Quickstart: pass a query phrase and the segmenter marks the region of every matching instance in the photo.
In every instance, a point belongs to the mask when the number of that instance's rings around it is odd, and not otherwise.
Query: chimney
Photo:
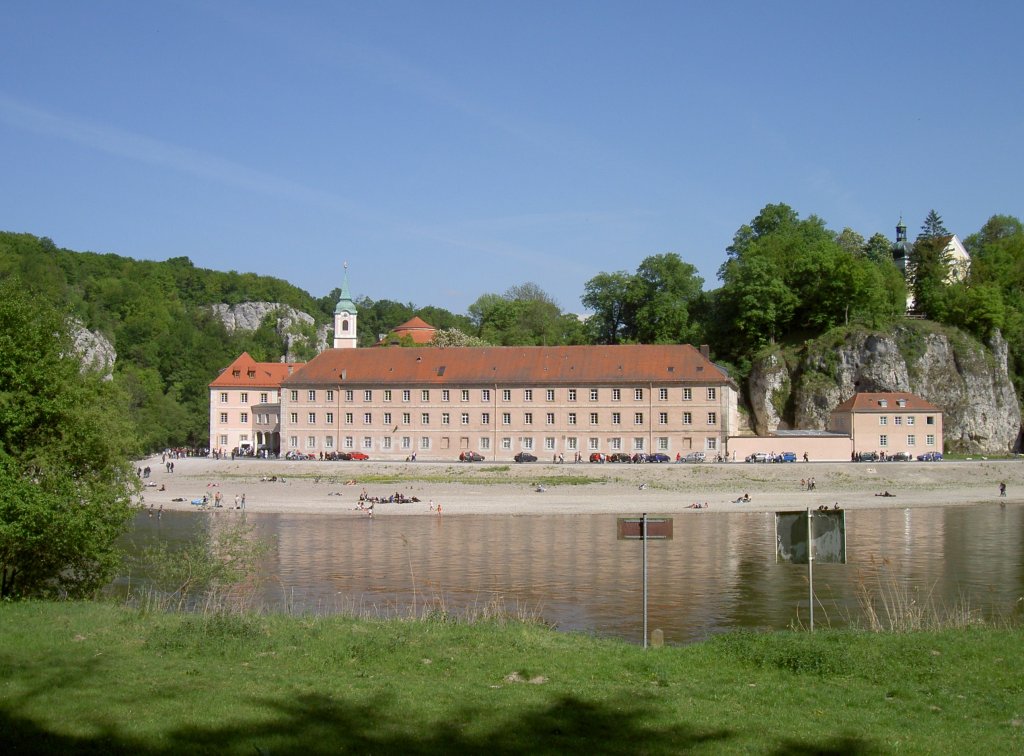
[[[705,344],[701,344],[699,348],[700,353],[706,360],[710,360],[710,352],[709,345]]]

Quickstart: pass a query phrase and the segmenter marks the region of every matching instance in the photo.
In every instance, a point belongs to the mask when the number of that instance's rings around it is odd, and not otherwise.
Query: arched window
[[[344,331],[348,331],[349,329],[349,322],[345,319],[342,323],[342,330]]]

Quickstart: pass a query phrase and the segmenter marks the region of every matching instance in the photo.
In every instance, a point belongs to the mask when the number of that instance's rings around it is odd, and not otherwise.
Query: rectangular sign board
[[[775,512],[777,552],[775,561],[796,564],[808,564],[808,553],[813,555],[814,562],[846,564],[845,510],[816,510],[810,512],[810,522],[813,534],[813,542],[809,550],[808,527],[808,511]]]
[[[643,519],[635,517],[619,517],[617,521],[617,540],[639,540],[643,538]],[[652,518],[647,518],[647,540],[673,540],[673,518]]]

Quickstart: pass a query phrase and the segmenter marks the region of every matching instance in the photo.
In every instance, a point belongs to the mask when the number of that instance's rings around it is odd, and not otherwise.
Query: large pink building
[[[836,406],[831,415],[829,430],[850,435],[853,453],[872,452],[884,452],[887,456],[900,452],[907,452],[915,456],[927,452],[943,452],[943,419],[941,410],[914,394],[907,392],[862,392]]]

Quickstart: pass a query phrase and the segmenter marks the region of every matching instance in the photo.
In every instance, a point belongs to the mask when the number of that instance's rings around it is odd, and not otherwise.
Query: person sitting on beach
[[[875,496],[878,497],[894,497],[894,494],[893,494],[886,490],[882,493],[876,493]]]
[[[162,492],[167,490],[166,489],[165,484],[161,484],[158,490]]]
[[[751,502],[751,498],[749,493],[745,493],[734,501],[734,503],[747,503]]]

